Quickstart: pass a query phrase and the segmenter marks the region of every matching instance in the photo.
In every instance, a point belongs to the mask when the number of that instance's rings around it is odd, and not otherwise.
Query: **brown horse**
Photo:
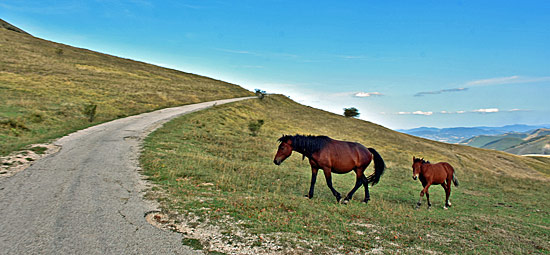
[[[420,193],[420,199],[417,204],[416,208],[420,207],[423,195],[426,194],[427,201],[428,205],[428,210],[431,206],[428,190],[431,184],[440,184],[444,189],[446,193],[446,200],[445,204],[444,209],[448,209],[451,205],[451,203],[449,199],[451,191],[451,180],[455,186],[459,185],[458,179],[455,176],[453,167],[448,163],[444,162],[440,162],[432,165],[429,161],[425,161],[424,159],[416,158],[413,155],[413,178],[415,181],[418,177],[424,187]]]
[[[312,175],[309,193],[305,196],[311,199],[314,194],[314,188],[318,170],[322,169],[326,179],[326,183],[339,203],[342,195],[333,188],[332,183],[331,173],[343,174],[354,170],[356,174],[356,182],[354,187],[347,195],[342,202],[344,204],[349,202],[356,191],[362,184],[365,188],[365,198],[362,202],[367,203],[370,199],[368,188],[368,183],[377,184],[384,171],[385,167],[383,159],[374,149],[365,147],[358,143],[335,140],[325,136],[284,135],[277,140],[281,143],[275,156],[274,161],[275,165],[280,165],[283,161],[291,155],[292,151],[297,151],[303,155],[303,159],[307,157],[311,166]],[[374,158],[375,172],[366,178],[364,172],[367,167]]]

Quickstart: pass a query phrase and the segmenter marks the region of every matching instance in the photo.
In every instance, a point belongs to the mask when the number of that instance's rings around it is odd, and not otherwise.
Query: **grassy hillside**
[[[515,132],[490,136],[484,135],[473,137],[460,143],[467,145],[480,148],[504,151],[518,155],[539,154],[550,155],[550,129],[541,128],[533,131],[522,133]]]
[[[298,104],[283,96],[274,95],[261,100],[254,99],[218,107],[184,116],[167,124],[147,138],[141,160],[145,174],[156,183],[162,192],[149,194],[159,199],[166,213],[170,215],[189,237],[200,241],[204,249],[226,252],[240,245],[254,249],[253,253],[311,253],[318,254],[351,253],[360,254],[370,251],[388,253],[402,252],[411,254],[434,252],[469,254],[501,253],[508,254],[550,252],[550,181],[550,159],[520,157],[505,153],[464,146],[441,143],[398,133],[369,122],[347,118]],[[310,200],[304,198],[309,186],[310,176],[310,165],[296,152],[279,167],[272,162],[281,134],[300,134],[327,135],[337,139],[359,142],[380,152],[388,167],[379,184],[370,189],[372,199],[367,206],[358,202],[364,197],[363,187],[359,190],[349,205],[338,205],[326,185],[322,173],[318,177],[315,198]],[[444,193],[440,185],[430,188],[432,209],[414,209],[422,184],[412,180],[412,156],[423,157],[433,162],[447,161],[456,168],[460,186],[453,188],[451,199],[454,207],[443,211]],[[354,174],[332,175],[335,188],[345,195],[354,185]],[[251,136],[247,125],[261,119],[265,122],[257,136]],[[374,171],[371,164],[367,172]]]
[[[460,142],[459,144],[469,145],[470,146],[480,148],[489,143],[494,142],[502,138],[501,136],[493,135],[495,136],[487,135],[479,135]]]
[[[233,97],[253,95],[239,86],[195,75],[73,47],[40,39],[27,34],[23,31],[0,20],[0,156],[29,144],[40,142],[52,138],[58,137],[84,127],[117,118],[167,107]],[[94,104],[96,107],[94,121],[88,122]]]
[[[490,149],[499,150],[503,151],[521,143],[525,141],[524,140],[520,138],[512,137],[504,137],[492,142],[485,144],[482,148]]]
[[[542,128],[535,130],[528,135],[525,139],[526,140],[530,140],[530,139],[542,136],[546,136],[550,135],[550,129]]]
[[[505,150],[507,152],[520,155],[533,154],[537,154],[550,155],[550,135],[543,136],[532,138],[520,144]]]

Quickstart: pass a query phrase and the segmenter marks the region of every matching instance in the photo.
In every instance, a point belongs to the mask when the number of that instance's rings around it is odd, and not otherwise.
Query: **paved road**
[[[182,238],[180,234],[157,229],[149,224],[144,217],[145,213],[155,209],[155,204],[142,199],[145,184],[138,172],[138,156],[140,139],[163,123],[177,116],[218,104],[227,103],[247,98],[238,98],[165,109],[113,121],[73,133],[56,141],[62,148],[59,152],[38,161],[30,167],[14,176],[0,179],[0,254],[191,254],[195,252],[181,244]]]

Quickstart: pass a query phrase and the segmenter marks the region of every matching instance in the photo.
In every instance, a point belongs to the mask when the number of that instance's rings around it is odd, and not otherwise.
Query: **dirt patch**
[[[29,146],[29,149],[14,152],[8,155],[9,156],[0,157],[0,177],[7,177],[12,176],[17,173],[25,169],[30,166],[36,161],[47,156],[55,153],[59,151],[62,147],[52,144],[35,144]]]
[[[170,215],[157,211],[153,211],[145,215],[146,220],[154,226],[163,229],[181,233],[185,239],[194,240],[198,241],[202,250],[208,253],[212,253],[216,252],[228,254],[310,254],[311,250],[303,248],[286,248],[282,246],[274,235],[267,235],[263,234],[253,235],[248,233],[240,226],[242,222],[236,221],[229,216],[217,221],[215,225],[208,220],[200,219],[191,213],[187,215]]]

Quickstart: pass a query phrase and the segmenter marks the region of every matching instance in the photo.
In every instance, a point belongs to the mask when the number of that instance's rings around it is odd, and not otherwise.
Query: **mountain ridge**
[[[424,127],[409,129],[397,129],[396,131],[432,140],[450,143],[459,143],[473,137],[485,135],[498,135],[513,132],[525,132],[543,128],[550,128],[550,124],[536,125],[516,124],[508,125],[497,127],[484,126],[472,127],[454,127],[446,128]]]
[[[467,145],[479,148],[491,149],[503,151],[519,155],[535,154],[544,155],[550,155],[550,129],[544,128],[537,129],[524,132],[514,132],[497,135],[487,136],[485,135],[472,137],[461,142],[459,144]]]

